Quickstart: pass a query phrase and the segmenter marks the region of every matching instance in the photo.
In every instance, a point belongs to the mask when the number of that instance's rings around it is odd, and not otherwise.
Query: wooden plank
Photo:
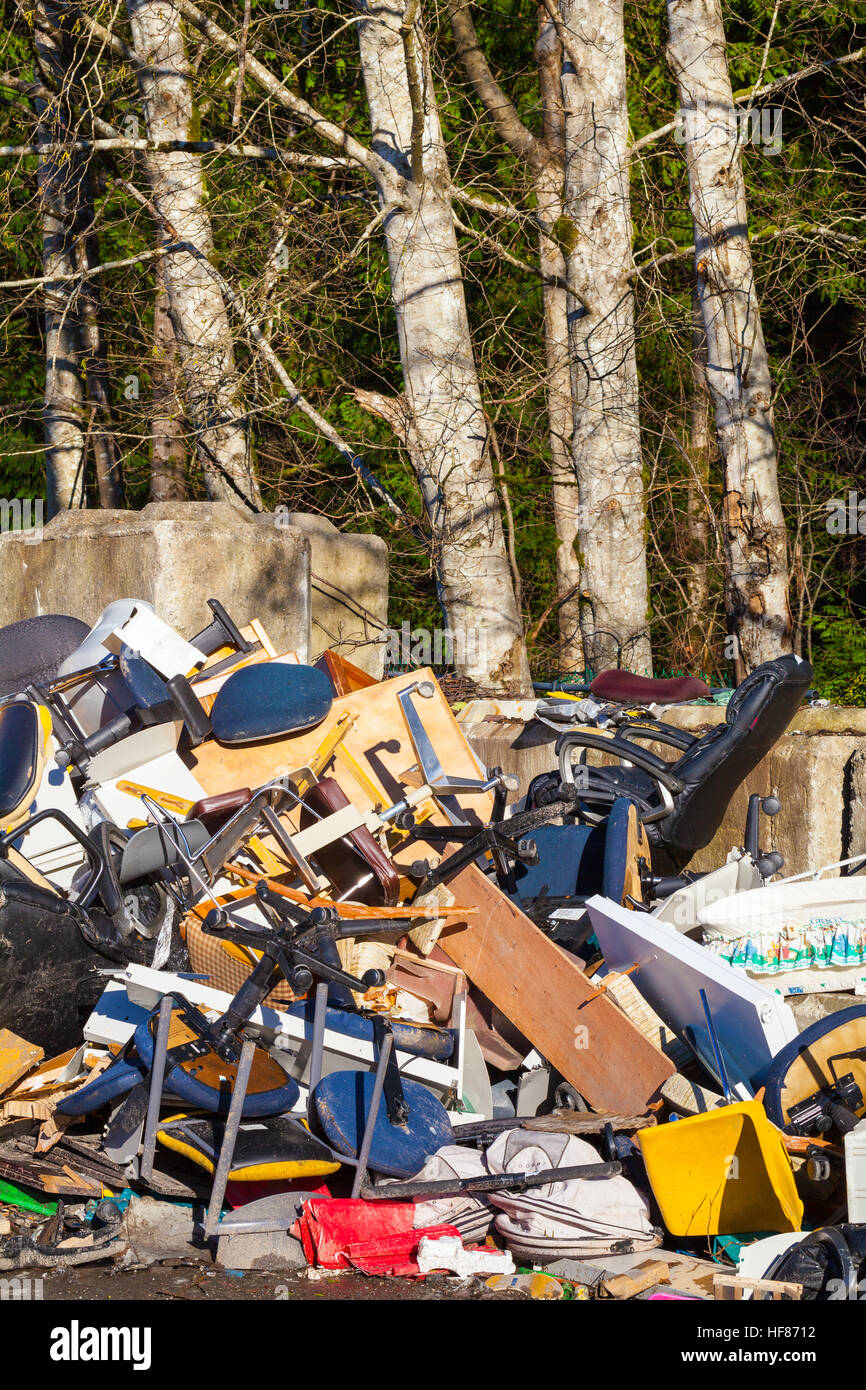
[[[425,668],[335,699],[326,719],[311,730],[265,743],[228,747],[209,739],[190,754],[192,771],[208,796],[246,786],[257,787],[308,763],[344,710],[358,717],[340,745],[358,762],[385,806],[400,800],[409,786],[401,777],[416,761],[397,695],[416,682],[431,681],[436,689],[433,698],[416,700],[416,706],[445,773],[480,778],[479,765],[430,669]],[[373,807],[371,798],[338,760],[327,769],[354,805],[365,811]],[[492,794],[461,796],[460,801],[473,823],[485,824],[492,806]],[[404,851],[409,860],[417,856],[417,847]]]
[[[637,1029],[605,994],[597,992],[585,977],[577,959],[553,943],[473,864],[448,882],[458,901],[479,908],[479,917],[470,923],[446,926],[438,941],[443,950],[584,1098],[593,1109],[638,1115],[659,1097],[661,1084],[675,1072],[674,1064]]]
[[[378,683],[375,678],[359,668],[333,649],[326,649],[315,663],[316,667],[326,672],[333,685],[337,695],[344,696]]]
[[[630,1134],[642,1129],[656,1126],[655,1114],[633,1116],[565,1110],[555,1110],[552,1114],[526,1117],[522,1121],[522,1126],[527,1129],[545,1132],[558,1132],[579,1135],[600,1135],[606,1125],[610,1124],[616,1133]]]
[[[770,1295],[770,1301],[781,1301],[785,1299],[800,1301],[802,1297],[803,1285],[797,1282],[769,1280],[716,1272],[713,1282],[714,1298],[721,1301],[741,1300],[746,1291],[752,1292],[752,1301],[767,1301],[766,1298],[758,1298],[758,1295]]]

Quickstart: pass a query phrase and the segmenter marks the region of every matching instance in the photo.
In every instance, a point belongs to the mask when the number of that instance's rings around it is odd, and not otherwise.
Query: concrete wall
[[[206,598],[218,598],[241,627],[257,616],[280,651],[295,650],[305,660],[313,661],[328,647],[337,647],[349,660],[376,677],[382,677],[388,600],[388,547],[379,537],[339,531],[323,517],[285,510],[249,517],[224,503],[151,503],[140,512],[96,509],[60,513],[39,532],[12,531],[0,535],[0,626],[39,614],[58,612],[93,623],[112,599],[131,597],[151,601],[160,617],[189,637],[211,620]]]
[[[866,710],[851,708],[803,708],[786,733],[735,794],[714,841],[694,858],[690,866],[699,871],[720,865],[731,847],[742,843],[749,792],[772,793],[782,802],[782,811],[773,819],[762,817],[762,849],[777,849],[785,856],[785,874],[793,874],[866,851]],[[525,710],[516,702],[478,701],[470,703],[460,716],[462,726],[479,757],[489,766],[497,764],[521,777],[521,796],[535,774],[555,768],[555,734],[542,726],[525,724]],[[661,719],[698,735],[725,719],[724,707],[678,706],[662,711]],[[649,744],[651,750],[669,758],[672,750]]]
[[[61,513],[44,526],[40,540],[32,541],[33,532],[11,532],[0,536],[0,626],[34,615],[56,612],[74,616],[93,624],[107,603],[126,596],[151,601],[158,615],[188,637],[210,622],[209,597],[218,598],[240,626],[258,617],[279,649],[297,651],[305,660],[309,654],[311,621],[310,546],[305,534],[297,527],[260,528],[226,503],[151,503],[140,512],[96,509]]]
[[[328,648],[335,648],[351,662],[380,680],[384,671],[385,638],[388,616],[388,547],[384,540],[372,535],[340,531],[323,516],[307,513],[276,513],[274,519],[278,529],[285,521],[302,532],[309,542],[311,562],[311,661]],[[270,517],[260,517],[260,524],[268,524]]]

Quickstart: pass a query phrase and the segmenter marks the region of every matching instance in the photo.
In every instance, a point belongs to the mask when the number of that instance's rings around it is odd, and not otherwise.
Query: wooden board
[[[367,688],[377,683],[373,677],[350,662],[335,650],[327,649],[315,663],[318,668],[325,671],[331,680],[337,695],[342,696]]]
[[[481,909],[474,922],[445,927],[438,944],[448,955],[582,1096],[593,1109],[637,1115],[658,1099],[661,1085],[675,1070],[672,1062],[653,1046],[604,993],[599,994],[584,975],[576,958],[559,948],[473,864],[452,879],[448,885],[459,901]]]
[[[341,745],[355,758],[374,787],[381,793],[381,803],[388,806],[401,799],[411,784],[400,777],[417,762],[397,696],[415,682],[432,681],[436,691],[431,699],[416,698],[415,703],[445,773],[480,778],[482,771],[430,669],[420,669],[335,699],[327,717],[312,730],[263,743],[234,747],[221,746],[210,738],[190,754],[192,771],[209,796],[246,786],[258,787],[307,763],[344,710],[358,716]],[[372,801],[338,759],[328,769],[354,805],[363,811],[371,809]],[[486,822],[492,806],[492,794],[460,797],[469,819],[480,825]],[[408,856],[410,860],[418,856],[417,845]]]

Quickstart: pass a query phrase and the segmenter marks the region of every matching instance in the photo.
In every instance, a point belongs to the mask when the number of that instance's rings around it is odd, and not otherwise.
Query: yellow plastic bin
[[[803,1212],[792,1169],[779,1131],[770,1123],[759,1101],[738,1103],[703,1114],[639,1131],[636,1137],[642,1151],[648,1177],[668,1231],[674,1236],[707,1236],[755,1231],[784,1232],[800,1230]]]

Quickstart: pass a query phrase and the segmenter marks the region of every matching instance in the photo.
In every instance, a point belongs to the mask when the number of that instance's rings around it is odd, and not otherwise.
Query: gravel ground
[[[494,1294],[477,1279],[465,1281],[432,1275],[420,1280],[374,1277],[353,1274],[313,1278],[248,1271],[241,1276],[198,1264],[167,1262],[145,1268],[118,1270],[108,1266],[87,1265],[69,1269],[33,1271],[31,1277],[43,1275],[42,1301],[108,1302],[129,1301],[302,1301],[323,1300],[346,1301],[503,1300],[524,1299],[521,1293]]]

